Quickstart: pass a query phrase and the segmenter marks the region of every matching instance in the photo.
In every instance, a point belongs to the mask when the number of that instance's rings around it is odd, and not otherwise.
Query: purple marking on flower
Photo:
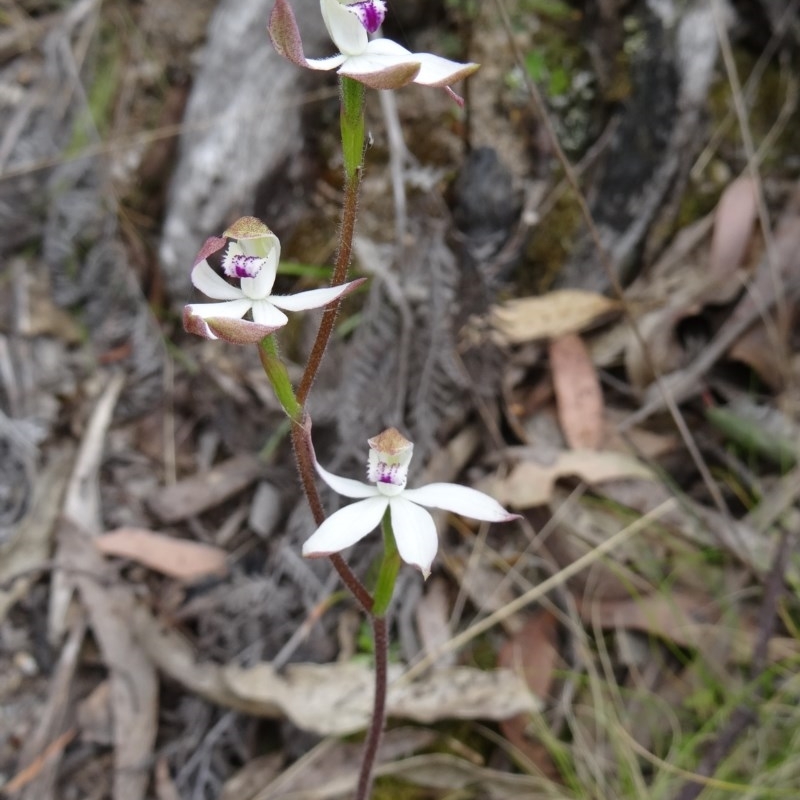
[[[229,252],[223,261],[223,270],[228,277],[237,278],[253,278],[259,273],[265,262],[265,259],[254,256],[248,256],[241,254],[232,254]]]
[[[348,10],[356,15],[369,34],[375,33],[383,23],[386,13],[386,5],[384,0],[359,0],[358,2],[352,3],[347,6]]]

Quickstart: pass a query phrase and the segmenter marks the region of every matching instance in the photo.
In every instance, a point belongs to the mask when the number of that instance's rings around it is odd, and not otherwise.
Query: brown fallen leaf
[[[95,538],[94,543],[98,550],[105,555],[128,558],[163,574],[178,580],[191,581],[211,574],[225,574],[227,570],[226,555],[225,551],[210,545],[176,538],[144,529],[132,528],[119,528]]]
[[[596,450],[603,438],[604,430],[603,412],[604,408],[603,396],[597,373],[587,349],[581,338],[575,334],[568,334],[551,341],[549,349],[550,364],[557,404],[559,422],[567,442],[573,450]]]
[[[774,391],[779,391],[783,388],[790,373],[787,367],[786,358],[780,347],[776,347],[775,339],[762,324],[750,329],[731,348],[727,354],[730,359],[741,362],[749,367]],[[793,316],[794,309],[790,309],[790,316]]]
[[[583,290],[557,290],[544,295],[511,300],[500,305],[493,306],[490,313],[490,320],[502,344],[521,344],[539,339],[554,338],[582,331],[606,320],[620,311],[620,303],[603,295]]]
[[[269,718],[287,718],[300,728],[323,735],[343,735],[365,729],[370,719],[373,699],[374,675],[371,666],[362,663],[292,664],[279,672],[271,663],[261,663],[249,668],[197,659],[192,647],[179,635],[163,626],[142,604],[131,602],[128,609],[133,630],[139,645],[165,674],[207,700],[252,715]],[[418,680],[392,683],[404,672],[400,665],[392,665],[389,676],[388,711],[390,716],[424,722],[450,718],[480,718],[496,720],[538,708],[539,702],[516,675],[506,670],[489,672],[465,667],[456,667],[431,672]]]
[[[558,624],[554,615],[540,608],[530,615],[522,628],[503,645],[498,656],[498,665],[509,669],[523,676],[528,686],[535,696],[545,698],[550,694],[556,669],[560,659],[557,642]],[[528,735],[529,715],[520,714],[498,723],[503,734],[543,774],[554,779],[560,774],[551,755],[543,744]]]
[[[164,523],[172,523],[203,512],[218,505],[249,486],[261,475],[262,465],[253,455],[243,454],[234,457],[205,472],[193,476],[165,488],[147,502],[150,508]]]
[[[706,653],[713,652],[717,662],[722,651],[735,663],[748,664],[752,659],[758,635],[757,627],[752,621],[743,617],[737,617],[736,628],[726,622],[720,622],[720,610],[711,599],[686,592],[673,592],[668,596],[656,594],[647,597],[585,602],[576,597],[581,619],[590,624],[598,624],[605,629],[625,628],[640,631],[665,639],[683,647],[691,647]],[[773,637],[768,644],[768,658],[770,662],[797,657],[800,652],[800,643],[789,637]]]
[[[742,262],[752,235],[757,215],[757,194],[752,178],[745,176],[734,181],[723,191],[715,212],[710,255],[709,271],[712,278],[718,281],[725,281],[737,270]],[[739,291],[738,281],[733,284],[734,291]]]
[[[581,479],[591,485],[623,479],[636,478],[656,480],[656,476],[650,469],[630,455],[614,452],[580,451],[561,451],[551,464],[541,464],[531,460],[518,463],[506,477],[489,479],[482,487],[501,503],[517,510],[545,505],[552,499],[557,479],[573,476]]]

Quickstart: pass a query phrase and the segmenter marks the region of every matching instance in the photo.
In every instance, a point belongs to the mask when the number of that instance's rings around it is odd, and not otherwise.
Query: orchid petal
[[[239,318],[240,315],[246,313],[250,306],[249,301],[230,301],[226,303],[187,305],[183,310],[183,324],[186,331],[208,339],[222,339],[234,344],[249,344],[258,342],[275,330],[277,326],[267,326]]]
[[[340,551],[356,543],[379,525],[389,501],[382,497],[370,497],[339,510],[326,519],[313,535],[304,544],[302,550],[304,557],[322,557]]]
[[[305,67],[312,66],[307,61],[303,51],[302,42],[294,13],[288,0],[276,0],[268,22],[268,32],[277,53],[298,66]]]
[[[206,339],[216,340],[218,337],[213,333],[204,319],[197,315],[193,314],[190,306],[185,306],[183,312],[183,326],[186,332],[194,334]]]
[[[420,64],[418,56],[390,39],[378,38],[370,41],[362,53],[350,55],[347,59],[342,72],[357,74],[378,72],[401,65]]]
[[[435,483],[416,489],[406,490],[403,494],[404,499],[432,508],[438,508],[476,519],[493,522],[509,521],[520,517],[505,510],[496,500],[481,492],[471,488],[449,483]]]
[[[338,71],[340,75],[351,78],[370,88],[381,90],[389,90],[401,88],[412,82],[418,73],[420,66],[419,62],[412,59],[403,61],[391,60],[377,61],[370,56],[354,56],[346,59]]]
[[[208,297],[218,300],[244,300],[244,295],[241,289],[232,285],[213,270],[207,261],[203,260],[195,265],[191,273],[191,281],[195,287]]]
[[[357,16],[362,25],[369,34],[375,33],[380,27],[385,19],[386,11],[386,5],[384,0],[357,0],[357,2],[351,2],[344,7],[351,13]]]
[[[237,319],[243,317],[246,312],[253,306],[250,300],[244,299],[240,296],[236,299],[218,303],[211,303],[191,304],[186,306],[190,314],[206,319],[213,318],[228,318]]]
[[[348,8],[337,0],[321,0],[321,10],[324,23],[331,38],[341,53],[347,56],[360,55],[366,48],[369,40],[367,32],[357,15],[348,10]]]
[[[260,270],[253,278],[241,278],[241,287],[242,291],[245,296],[254,300],[259,300],[267,298],[269,296],[274,285],[278,266],[278,261],[280,250],[279,249],[272,249],[263,260],[263,264]]]
[[[430,568],[438,548],[438,536],[434,522],[430,513],[406,499],[407,493],[402,496],[392,498],[389,502],[392,526],[399,554],[405,562],[419,569],[426,578],[430,573]]]
[[[212,317],[205,320],[208,327],[216,337],[233,344],[241,345],[256,344],[282,326],[265,325],[243,319],[232,319],[228,317]]]
[[[277,308],[268,300],[258,300],[253,302],[252,307],[252,311],[253,321],[261,325],[271,326],[275,328],[282,327],[288,323],[288,317]]]
[[[347,56],[339,54],[330,57],[315,59],[306,59],[302,66],[319,71],[328,71],[336,68],[345,63],[347,59]]]
[[[376,487],[353,479],[338,476],[325,470],[317,461],[315,456],[315,467],[318,473],[325,483],[338,494],[350,498],[363,498],[375,496],[379,494]]]
[[[287,296],[281,295],[274,295],[270,297],[270,301],[279,308],[289,311],[296,311],[320,308],[348,294],[363,283],[365,279],[360,279],[335,287],[329,287],[306,291]]]
[[[413,55],[421,64],[421,68],[414,82],[423,85],[435,87],[447,87],[462,80],[471,75],[479,69],[480,65],[476,63],[461,63],[453,61],[428,53],[418,53]]]
[[[193,267],[225,247],[227,243],[226,239],[221,237],[209,237],[206,241],[203,246],[195,257],[192,265]]]

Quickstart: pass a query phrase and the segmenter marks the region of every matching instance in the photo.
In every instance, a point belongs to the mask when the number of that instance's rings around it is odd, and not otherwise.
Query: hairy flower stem
[[[361,183],[364,148],[364,86],[349,78],[341,77],[341,98],[342,102],[341,125],[345,171],[344,194],[337,256],[330,284],[337,287],[346,281],[352,255],[352,246],[357,214],[358,200]],[[324,310],[320,326],[297,391],[297,401],[304,405],[317,374],[334,327],[341,303],[340,299]]]
[[[387,622],[385,616],[372,616],[375,660],[375,692],[372,716],[364,751],[355,800],[369,800],[373,781],[374,768],[385,722],[388,675],[388,643]]]
[[[374,603],[371,616],[374,641],[375,667],[375,692],[373,710],[365,746],[356,796],[356,800],[369,800],[376,758],[386,719],[386,702],[388,679],[388,637],[386,615],[393,595],[395,583],[401,562],[392,528],[390,513],[388,508],[382,521],[384,553],[376,585]]]

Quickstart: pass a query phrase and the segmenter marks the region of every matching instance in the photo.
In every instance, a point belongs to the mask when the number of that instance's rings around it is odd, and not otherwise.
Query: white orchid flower
[[[442,509],[489,522],[501,522],[518,518],[517,514],[511,514],[492,498],[477,490],[450,483],[435,483],[416,489],[406,489],[407,472],[414,446],[393,427],[369,440],[368,483],[338,476],[328,472],[316,462],[316,468],[322,479],[338,494],[360,500],[333,513],[303,545],[303,556],[322,557],[351,546],[377,527],[388,508],[398,550],[403,561],[417,568],[427,577],[438,548],[437,530],[431,514],[422,507]]]
[[[352,291],[363,279],[356,280],[336,287],[318,289],[285,296],[272,294],[280,257],[280,241],[258,218],[246,217],[239,220],[220,237],[210,237],[196,257],[191,275],[193,285],[210,298],[221,302],[186,305],[184,310],[183,323],[186,330],[208,339],[222,339],[235,344],[256,343],[289,321],[284,311],[298,311],[323,307]],[[239,281],[239,286],[232,284],[216,272],[208,262],[208,258],[228,245],[222,261],[222,269],[227,277]],[[249,312],[253,320],[242,319]]]
[[[349,77],[375,89],[395,89],[413,82],[423,85],[446,88],[458,102],[462,100],[448,87],[475,72],[480,66],[474,63],[459,63],[428,53],[413,53],[387,38],[370,39],[369,34],[375,33],[382,23],[386,12],[385,0],[321,0],[321,10],[324,23],[332,40],[340,52],[332,57],[320,59],[307,59],[304,54],[301,39],[294,15],[288,0],[277,0],[269,20],[269,32],[276,50],[287,59],[300,66],[316,70],[337,70],[339,74]]]

